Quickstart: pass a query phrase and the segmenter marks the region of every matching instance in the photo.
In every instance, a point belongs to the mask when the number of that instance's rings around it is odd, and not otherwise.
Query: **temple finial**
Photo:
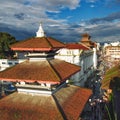
[[[40,22],[40,25],[38,31],[36,33],[36,37],[45,37],[45,35],[44,31],[42,27],[42,22]]]

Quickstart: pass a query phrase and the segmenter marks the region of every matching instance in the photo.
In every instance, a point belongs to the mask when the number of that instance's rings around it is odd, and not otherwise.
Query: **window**
[[[6,62],[2,62],[2,64],[6,64]]]
[[[9,65],[12,65],[12,62],[8,62]]]

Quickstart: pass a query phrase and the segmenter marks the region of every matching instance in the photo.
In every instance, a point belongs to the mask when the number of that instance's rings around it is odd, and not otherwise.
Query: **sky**
[[[91,40],[94,41],[99,42],[120,41],[120,0],[44,0],[0,0],[0,32],[7,32],[16,37],[17,40],[21,40],[29,38],[35,36],[41,22],[46,35],[54,38],[63,42],[79,42],[81,39],[81,35],[85,33],[87,33],[91,36]]]

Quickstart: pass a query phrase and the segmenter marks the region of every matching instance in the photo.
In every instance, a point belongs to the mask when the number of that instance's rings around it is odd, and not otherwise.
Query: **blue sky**
[[[40,0],[6,0],[2,1],[2,0],[0,2],[0,31],[3,32],[8,32],[14,36],[18,39],[26,39],[29,37],[35,36],[35,34],[38,29],[40,22],[42,22],[44,30],[45,31],[47,36],[50,36],[55,38],[61,41],[68,42],[76,42],[80,41],[81,37],[81,34],[86,33],[90,34],[92,36],[91,40],[100,42],[115,41],[120,41],[120,0],[44,0],[46,1]]]

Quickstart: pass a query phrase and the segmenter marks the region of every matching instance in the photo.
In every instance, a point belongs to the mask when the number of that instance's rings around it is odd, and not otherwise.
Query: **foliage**
[[[120,79],[120,64],[108,70],[105,75],[103,80],[102,81],[102,87],[105,88],[112,88],[114,84],[116,86],[117,84],[118,86],[116,87],[119,87],[120,85],[119,80],[115,81],[117,80],[115,79]],[[116,84],[115,82],[115,84],[112,83],[116,81],[118,83]]]
[[[10,49],[10,45],[16,42],[17,42],[15,38],[16,37],[14,37],[8,33],[2,32],[0,32],[0,58],[6,58],[11,57],[13,53]]]
[[[111,89],[112,89],[112,92],[109,96],[109,101],[108,106],[106,105],[105,107],[108,113],[109,119],[112,120],[117,120],[118,113],[116,111],[116,105],[120,103],[116,103],[117,99],[116,96],[116,92],[119,92],[120,90],[120,73],[119,75],[120,71],[120,65],[118,65],[108,70],[105,75],[103,80],[103,84],[104,88],[106,86]]]
[[[115,77],[110,81],[110,85],[109,86],[112,90],[116,90],[119,91],[120,89],[120,77],[118,76],[116,77]]]

